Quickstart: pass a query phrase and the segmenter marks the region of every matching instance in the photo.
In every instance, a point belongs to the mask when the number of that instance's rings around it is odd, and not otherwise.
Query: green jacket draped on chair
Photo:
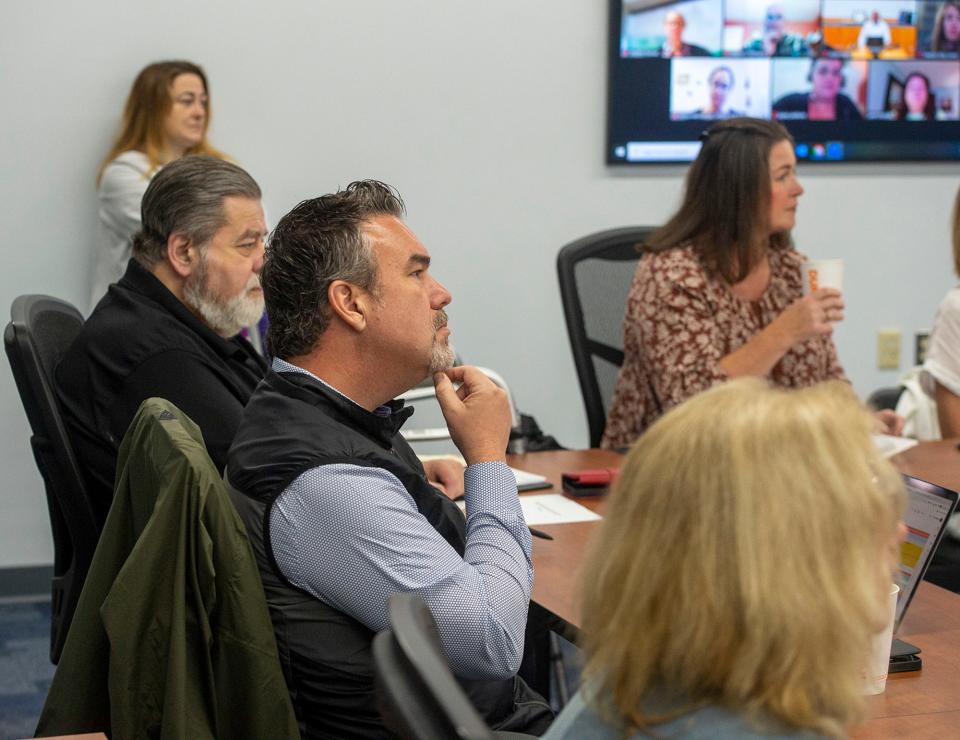
[[[260,579],[245,529],[228,498],[221,477],[207,455],[199,428],[174,406],[161,398],[145,400],[126,434],[119,454],[115,495],[38,728],[37,735],[106,730],[113,738],[298,738],[297,725],[278,658],[275,639]]]

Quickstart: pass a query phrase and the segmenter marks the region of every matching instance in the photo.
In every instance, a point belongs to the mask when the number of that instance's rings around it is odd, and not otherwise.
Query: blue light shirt
[[[273,554],[282,573],[291,583],[377,632],[388,627],[387,599],[394,592],[417,592],[426,602],[438,626],[444,651],[456,675],[476,679],[503,679],[516,674],[522,658],[525,626],[533,577],[530,536],[520,507],[514,475],[503,462],[487,462],[468,466],[465,472],[466,546],[463,558],[423,517],[399,479],[385,469],[351,464],[327,464],[303,472],[278,496],[271,510],[269,525]],[[275,358],[272,367],[277,372],[299,372],[324,381],[300,368]],[[381,407],[373,413],[389,413],[388,407]]]

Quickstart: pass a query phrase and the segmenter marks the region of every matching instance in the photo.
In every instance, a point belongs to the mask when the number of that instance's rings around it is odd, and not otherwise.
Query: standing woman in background
[[[187,154],[204,154],[224,158],[206,139],[210,118],[209,90],[205,74],[199,66],[186,61],[164,61],[148,65],[137,75],[127,99],[120,130],[102,164],[97,177],[100,225],[100,244],[97,254],[90,309],[103,297],[109,285],[121,278],[130,257],[132,236],[141,228],[140,207],[142,196],[151,178],[164,164]]]

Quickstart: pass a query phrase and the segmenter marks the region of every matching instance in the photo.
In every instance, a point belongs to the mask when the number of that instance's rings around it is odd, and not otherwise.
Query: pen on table
[[[532,536],[547,540],[554,540],[553,536],[543,531],[532,527],[528,527],[529,530]]]

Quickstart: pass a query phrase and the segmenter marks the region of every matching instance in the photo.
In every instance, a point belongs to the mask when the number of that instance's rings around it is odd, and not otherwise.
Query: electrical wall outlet
[[[883,329],[879,331],[877,341],[877,369],[899,369],[900,363],[901,333],[899,329]]]

